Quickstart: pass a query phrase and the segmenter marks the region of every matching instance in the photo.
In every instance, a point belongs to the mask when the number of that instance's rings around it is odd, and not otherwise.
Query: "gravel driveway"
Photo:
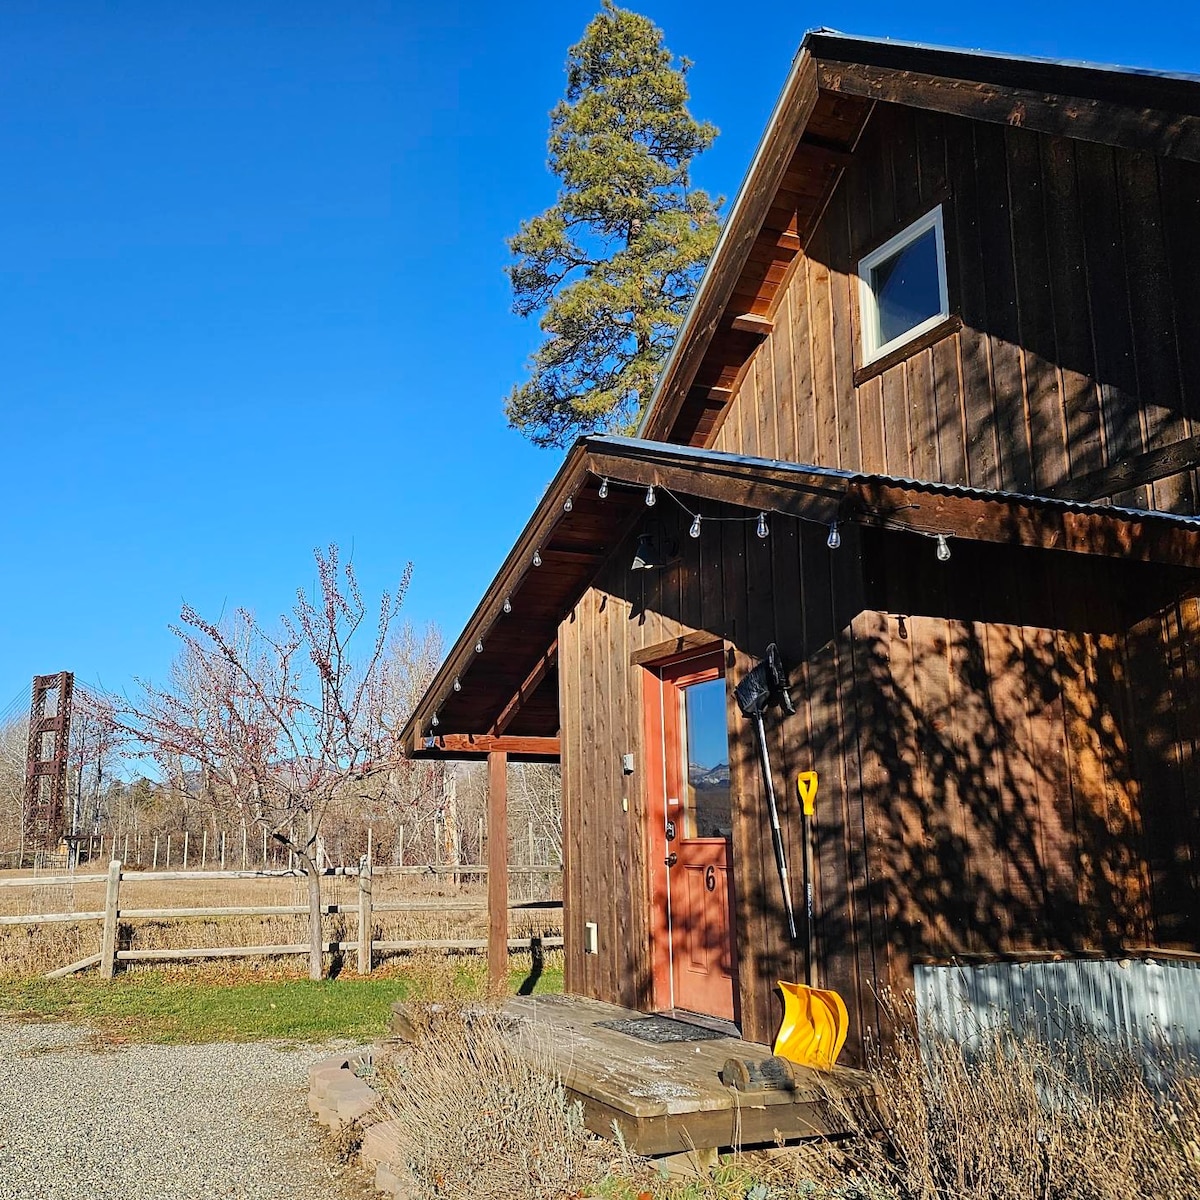
[[[64,1025],[0,1022],[0,1200],[282,1200],[323,1200],[364,1195],[352,1175],[342,1177],[306,1113],[307,1065],[336,1051],[327,1046],[292,1049],[270,1044],[105,1047],[86,1029]]]

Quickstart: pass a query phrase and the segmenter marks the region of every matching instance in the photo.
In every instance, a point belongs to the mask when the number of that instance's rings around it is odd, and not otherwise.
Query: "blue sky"
[[[558,465],[559,453],[535,449],[506,427],[500,405],[538,339],[535,326],[509,313],[505,237],[552,200],[555,184],[544,168],[547,113],[564,88],[563,59],[599,3],[354,2],[5,3],[0,9],[0,393],[0,709],[38,673],[72,668],[83,680],[122,690],[134,675],[161,678],[175,649],[167,627],[185,599],[207,615],[238,603],[273,616],[312,575],[311,547],[334,540],[352,552],[367,592],[393,584],[408,558],[417,565],[406,613],[456,634]],[[825,24],[854,33],[1200,72],[1200,19],[1191,5],[1148,21],[1099,4],[764,4],[749,10],[692,0],[647,0],[636,7],[663,26],[670,48],[693,59],[693,110],[723,131],[694,174],[703,187],[733,195],[804,29]]]

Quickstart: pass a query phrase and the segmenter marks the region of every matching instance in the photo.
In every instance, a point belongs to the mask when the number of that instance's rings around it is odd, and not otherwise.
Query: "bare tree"
[[[411,563],[407,565],[394,596],[384,593],[372,631],[351,563],[341,566],[336,545],[315,553],[319,582],[315,600],[298,590],[296,603],[274,631],[266,628],[248,611],[240,609],[226,622],[209,621],[185,604],[180,625],[171,628],[183,643],[167,688],[142,684],[142,697],[124,712],[125,725],[178,790],[257,825],[295,856],[309,882],[309,977],[319,979],[324,972],[318,839],[325,816],[343,789],[391,756],[391,732],[386,720],[385,654],[390,633],[411,579]],[[361,655],[362,634],[374,633]]]
[[[22,715],[0,726],[0,845],[11,850],[15,860],[14,865],[19,865],[24,844],[24,808],[28,718]]]
[[[107,809],[108,786],[115,778],[117,761],[124,739],[112,701],[77,683],[73,693],[68,755],[68,786],[73,812],[63,817],[71,833],[98,832]]]

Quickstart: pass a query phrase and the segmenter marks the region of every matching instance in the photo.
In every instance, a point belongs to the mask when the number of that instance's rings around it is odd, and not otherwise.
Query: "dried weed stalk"
[[[913,1021],[899,1023],[899,1032],[878,1070],[887,1137],[871,1136],[867,1112],[842,1111],[859,1132],[846,1153],[852,1173],[902,1200],[1032,1200],[1127,1200],[1131,1197],[1154,1197],[1158,1200],[1194,1200],[1200,1193],[1200,1077],[1195,1064],[1157,1063],[1149,1074],[1172,1082],[1157,1094],[1147,1083],[1147,1070],[1130,1056],[1084,1036],[1064,1050],[1017,1037],[1011,1030],[994,1032],[969,1051],[947,1038],[918,1039]]]

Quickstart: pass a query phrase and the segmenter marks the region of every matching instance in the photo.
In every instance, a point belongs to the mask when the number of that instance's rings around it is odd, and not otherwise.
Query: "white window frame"
[[[876,361],[945,321],[950,316],[947,281],[945,241],[942,206],[940,204],[860,260],[858,266],[862,357],[864,366]],[[870,282],[873,269],[932,229],[935,233],[939,294],[939,311],[883,345],[879,343],[879,313],[876,295]]]

